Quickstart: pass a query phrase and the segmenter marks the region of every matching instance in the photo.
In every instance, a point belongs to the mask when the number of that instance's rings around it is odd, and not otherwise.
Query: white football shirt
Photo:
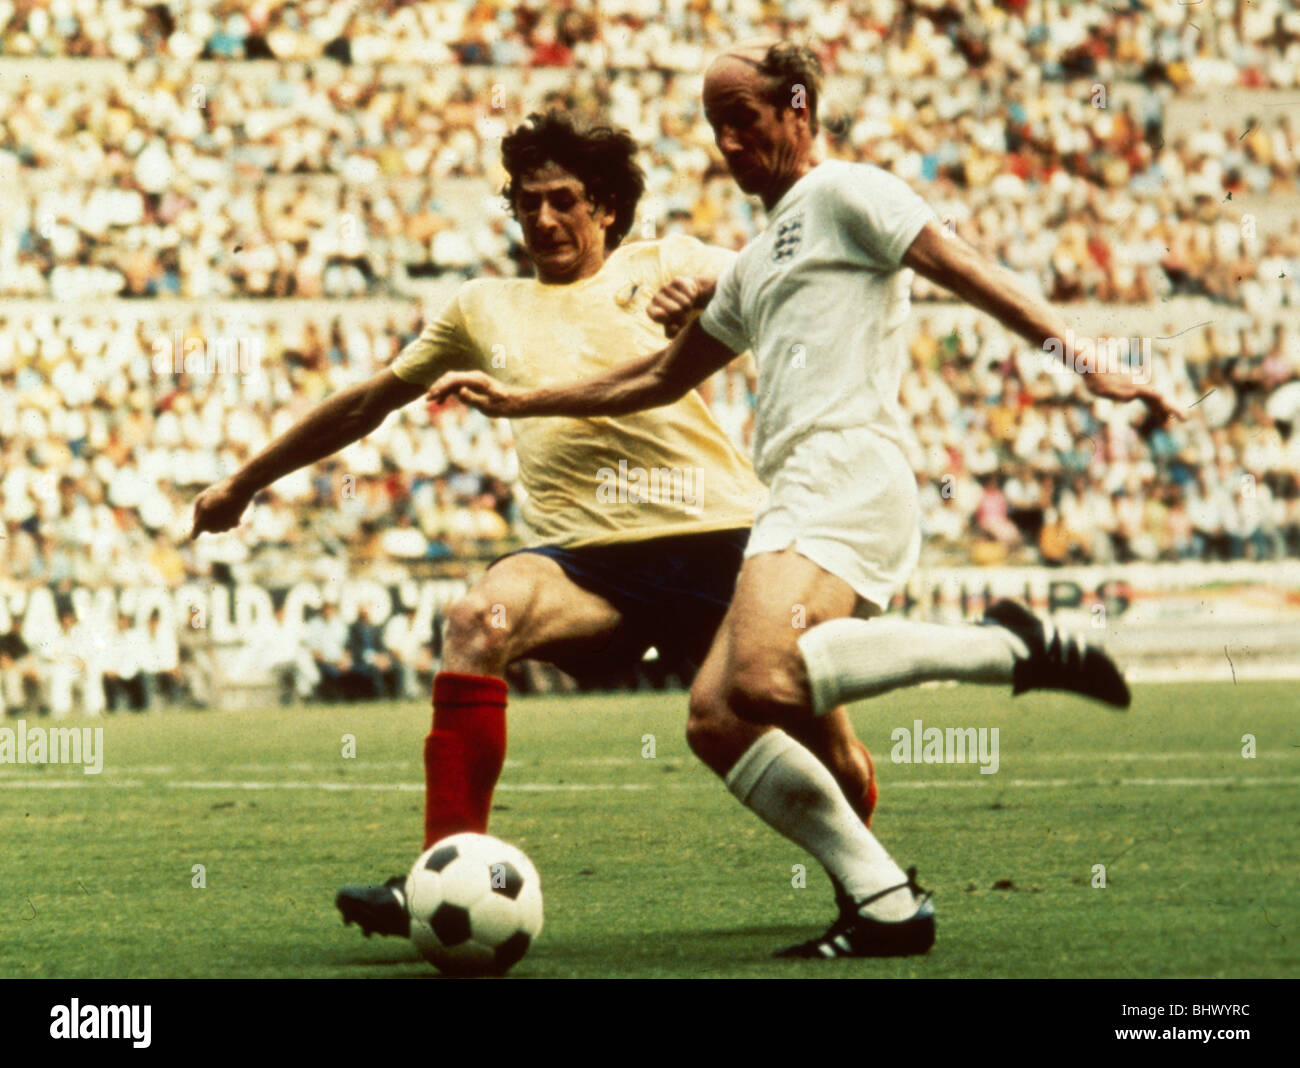
[[[792,446],[816,431],[869,428],[903,449],[910,432],[901,410],[898,393],[906,355],[901,329],[909,313],[911,271],[901,267],[901,259],[934,212],[903,180],[873,165],[827,160],[796,182],[772,209],[768,229],[749,243],[720,277],[715,294],[699,321],[709,334],[738,353],[752,348],[759,369],[754,464],[759,477],[769,485]]]

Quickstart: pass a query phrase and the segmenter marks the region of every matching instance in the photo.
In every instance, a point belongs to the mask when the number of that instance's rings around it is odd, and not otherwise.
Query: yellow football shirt
[[[605,544],[749,526],[763,489],[749,464],[716,423],[700,395],[693,390],[674,404],[615,418],[531,418],[512,421],[525,500],[521,511],[535,542],[571,546]],[[462,284],[445,308],[395,360],[391,370],[405,381],[428,386],[448,370],[480,370],[508,384],[527,388],[575,382],[656,351],[667,343],[661,326],[650,319],[646,308],[657,290],[677,276],[719,276],[735,254],[675,234],[660,240],[636,242],[616,248],[595,275],[570,284],[548,285],[533,279],[480,279]]]

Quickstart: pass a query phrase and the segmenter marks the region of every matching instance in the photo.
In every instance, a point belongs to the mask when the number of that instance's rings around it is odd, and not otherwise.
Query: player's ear
[[[612,204],[608,205],[603,205],[598,203],[594,203],[593,214],[593,218],[603,231],[608,231],[613,225],[617,216],[616,208]]]

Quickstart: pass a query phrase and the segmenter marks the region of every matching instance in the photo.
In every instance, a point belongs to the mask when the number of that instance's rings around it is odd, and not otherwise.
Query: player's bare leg
[[[724,780],[735,763],[768,727],[743,721],[720,699],[730,647],[724,625],[699,672],[692,690],[687,730],[688,743],[699,758]],[[860,819],[868,826],[877,795],[873,770],[866,747],[857,739],[845,710],[838,709],[824,717],[804,720],[794,735],[827,766]]]
[[[734,713],[746,721],[779,726],[795,734],[811,719],[811,695],[806,668],[797,642],[805,632],[827,621],[850,617],[861,600],[849,585],[790,548],[781,552],[763,553],[746,560],[740,572],[735,597],[723,627],[727,630],[730,654],[723,683],[725,700]]]
[[[823,716],[805,722],[792,728],[791,733],[826,764],[857,814],[869,828],[879,798],[879,788],[872,760],[866,746],[857,736],[845,709],[840,706]]]
[[[858,739],[845,709],[841,705],[819,717],[790,725],[791,732],[827,764],[850,802],[869,828],[880,790],[868,748]],[[860,616],[877,616],[880,612],[879,607],[859,599],[856,610]]]
[[[456,832],[486,830],[492,796],[504,763],[505,749],[506,667],[513,661],[534,655],[548,659],[603,649],[616,634],[623,617],[608,601],[574,584],[555,561],[539,554],[521,553],[499,561],[448,611],[442,668],[434,680],[434,723],[423,748],[426,773],[425,846]],[[410,929],[399,875],[382,886],[352,886],[341,889],[335,899],[346,923],[357,922],[368,938],[374,932],[405,937]]]
[[[449,609],[445,630],[442,668],[434,680],[434,724],[425,746],[426,782],[425,847],[452,833],[486,831],[492,795],[505,760],[506,667],[516,660],[533,656],[549,659],[599,650],[614,637],[622,616],[607,600],[574,584],[555,561],[539,554],[523,553],[500,560]]]
[[[761,731],[741,721],[722,697],[731,650],[730,629],[725,621],[692,689],[691,713],[688,723],[688,740],[697,755],[723,779]],[[816,719],[803,715],[786,724],[790,732],[824,763],[863,822],[869,824],[877,793],[872,765],[865,746],[857,738],[846,712],[841,708]],[[787,611],[776,625],[785,627],[788,637],[798,636],[791,621],[821,622],[823,612],[851,610],[857,599],[853,592],[830,587],[827,591],[828,604],[814,606],[815,615],[802,615],[810,609],[805,601],[792,601],[791,605],[803,605],[802,613]],[[797,660],[790,665],[797,670],[803,665]],[[752,570],[750,560],[744,565]]]
[[[554,559],[535,553],[519,553],[497,562],[447,613],[442,664],[442,671],[501,677],[510,663],[526,657],[544,659],[599,650],[613,637],[621,622],[621,614],[607,600],[573,583]]]
[[[426,845],[447,834],[486,824],[487,806],[504,758],[504,729],[479,738],[465,737],[494,722],[504,723],[504,671],[509,664],[524,658],[562,661],[604,649],[617,639],[622,616],[608,601],[574,584],[552,558],[525,552],[505,559],[493,566],[448,612],[441,677],[451,677],[454,686],[473,688],[481,704],[468,707],[470,724],[453,723],[439,739],[438,718],[426,744]],[[846,716],[840,713],[803,724],[819,754],[848,792],[861,819],[869,817],[870,770]],[[742,721],[721,704],[707,712],[693,706],[687,735],[695,752],[722,777],[765,729]],[[400,876],[382,887],[345,887],[337,900],[346,917],[357,920],[366,932],[405,934],[406,919],[400,896]],[[724,660],[716,642],[702,670],[721,678]],[[483,702],[483,688],[494,688],[500,700]],[[444,701],[450,695],[444,678]]]
[[[617,635],[623,616],[608,600],[573,583],[555,560],[539,554],[522,552],[499,561],[447,612],[442,669],[434,679],[434,724],[425,746],[426,790],[425,847],[455,832],[486,833],[492,797],[505,757],[507,686],[504,677],[507,666],[520,658],[537,657],[553,661],[604,650]]]
[[[745,561],[731,606],[707,665],[692,691],[692,713],[725,707],[758,730],[754,741],[727,772],[727,784],[734,794],[774,828],[816,856],[836,883],[841,915],[825,936],[788,951],[795,956],[876,956],[925,952],[933,942],[933,914],[912,877],[905,875],[857,816],[834,778],[795,735],[811,718],[808,682],[797,642],[803,628],[792,625],[792,620],[812,626],[850,614],[860,602],[853,588],[796,552],[789,551],[757,555]]]
[[[695,679],[690,693],[689,710],[686,733],[688,744],[697,757],[724,780],[731,769],[743,755],[771,727],[761,724],[747,723],[734,715],[722,697],[730,651],[729,634],[725,619]]]

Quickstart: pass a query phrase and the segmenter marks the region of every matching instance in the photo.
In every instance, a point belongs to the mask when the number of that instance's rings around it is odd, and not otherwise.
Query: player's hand
[[[431,406],[441,405],[453,397],[489,416],[512,418],[528,414],[527,394],[504,385],[494,378],[481,372],[454,372],[443,375],[429,389],[426,395],[426,402]]]
[[[666,337],[672,339],[694,319],[707,305],[715,290],[715,280],[706,278],[679,277],[672,280],[658,291],[652,299],[647,309],[649,317],[654,321],[663,325]]]
[[[1126,370],[1096,371],[1083,374],[1082,379],[1089,392],[1096,396],[1122,402],[1140,400],[1147,406],[1148,414],[1142,425],[1148,431],[1167,425],[1171,421],[1182,421],[1186,418],[1170,404],[1159,392],[1139,380],[1135,372]]]
[[[237,526],[243,513],[252,499],[252,495],[238,487],[230,477],[201,492],[195,502],[192,528],[189,536],[192,541],[202,533],[221,533]]]

